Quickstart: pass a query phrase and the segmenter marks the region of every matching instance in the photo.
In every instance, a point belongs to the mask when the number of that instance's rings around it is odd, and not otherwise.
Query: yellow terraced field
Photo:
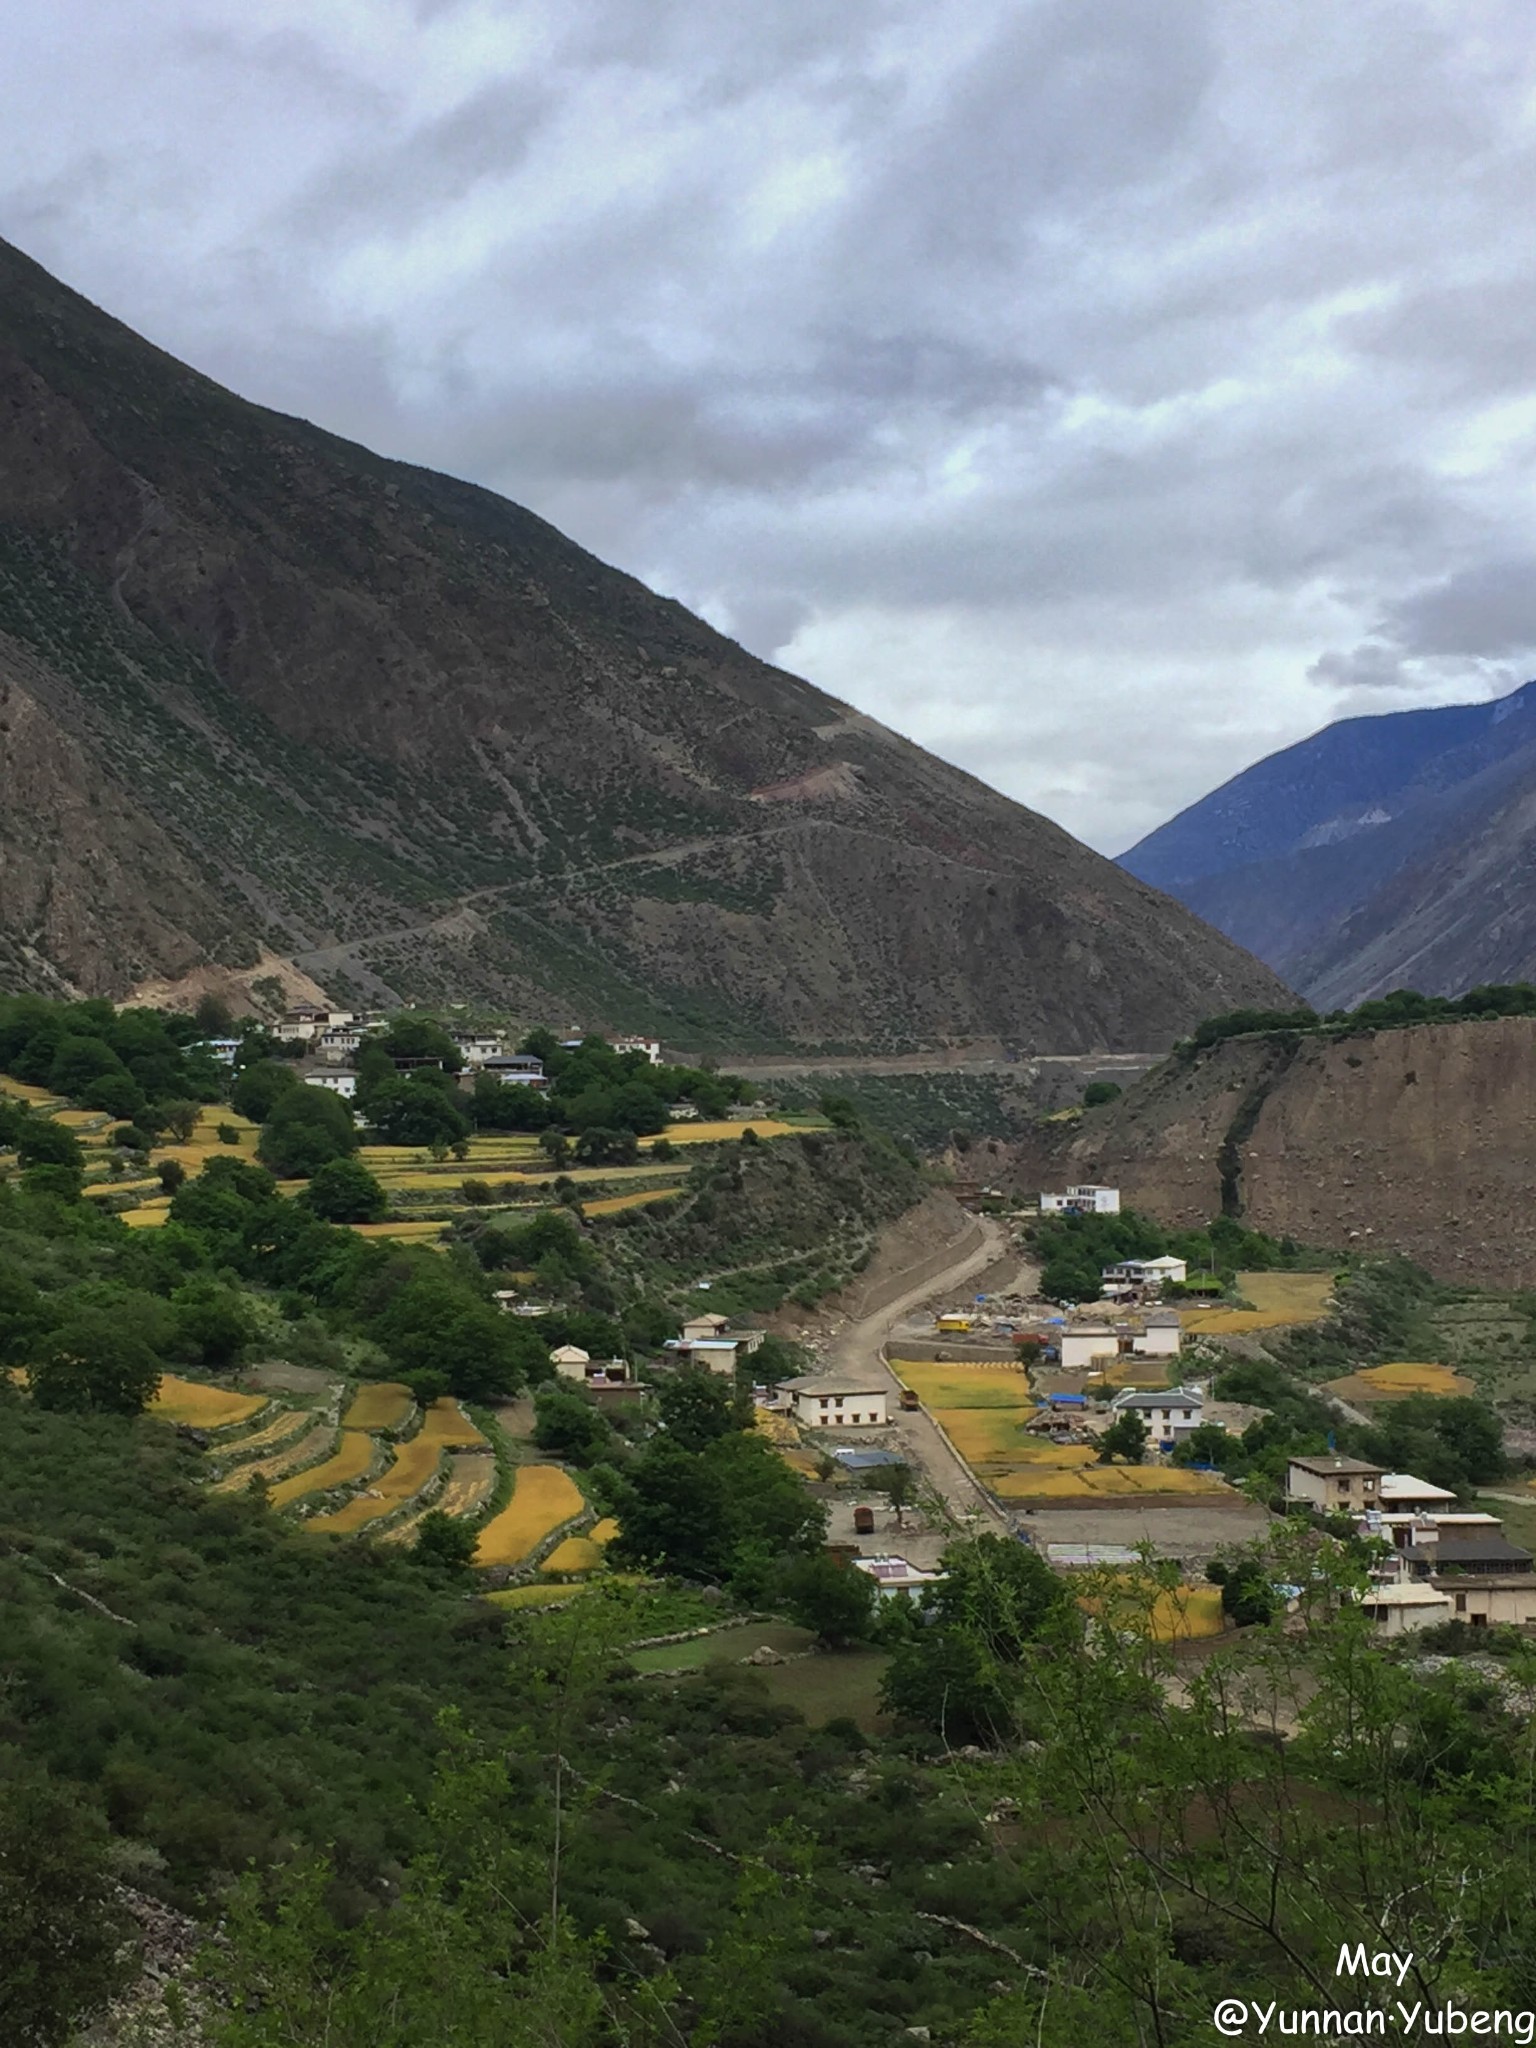
[[[1030,1411],[1034,1406],[1025,1372],[1012,1368],[903,1361],[891,1360],[891,1369],[902,1383],[916,1390],[925,1407],[945,1409],[976,1408]]]
[[[308,1431],[273,1455],[237,1465],[210,1489],[217,1493],[244,1492],[258,1474],[270,1484],[319,1459],[321,1452],[332,1445],[336,1433],[333,1425],[322,1417]]]
[[[0,1094],[24,1101],[35,1107],[57,1103],[59,1099],[44,1087],[23,1082],[6,1075],[0,1075]]]
[[[382,1381],[363,1384],[354,1396],[343,1418],[344,1427],[367,1430],[394,1430],[403,1425],[414,1407],[414,1398],[408,1388],[397,1383]]]
[[[268,1498],[274,1507],[283,1507],[312,1493],[329,1490],[362,1478],[367,1472],[374,1456],[374,1439],[365,1431],[343,1430],[338,1451],[324,1463],[299,1473],[273,1487]]]
[[[1141,1601],[1127,1601],[1124,1612],[1110,1615],[1119,1625],[1136,1628],[1148,1627],[1152,1639],[1162,1642],[1205,1639],[1222,1634],[1225,1625],[1219,1586],[1182,1586],[1170,1592],[1159,1592],[1149,1608]],[[1085,1597],[1078,1603],[1090,1613],[1103,1612],[1105,1603],[1095,1597]]]
[[[1439,1363],[1390,1363],[1360,1370],[1327,1383],[1324,1390],[1352,1403],[1399,1401],[1417,1393],[1444,1398],[1472,1394],[1476,1391],[1474,1382]]]
[[[584,1535],[573,1535],[563,1540],[540,1566],[541,1573],[556,1575],[585,1573],[596,1569],[602,1564],[603,1548]]]
[[[233,1443],[212,1447],[208,1455],[216,1459],[249,1453],[259,1457],[297,1440],[312,1424],[313,1418],[309,1411],[301,1409],[288,1409],[259,1429],[238,1439]]]
[[[444,1448],[485,1446],[486,1439],[476,1425],[465,1415],[457,1402],[445,1396],[433,1402],[423,1422],[422,1435]]]
[[[618,1212],[638,1206],[657,1202],[675,1195],[681,1191],[677,1185],[635,1191],[615,1196],[601,1197],[582,1204],[587,1215],[600,1215]]]
[[[487,1503],[495,1489],[496,1471],[494,1458],[488,1453],[462,1452],[451,1457],[448,1479],[435,1500],[422,1506],[380,1534],[379,1541],[393,1545],[414,1542],[422,1519],[427,1513],[436,1511],[457,1518],[475,1514]]]
[[[150,1412],[163,1420],[214,1429],[249,1419],[269,1405],[266,1395],[245,1395],[167,1374],[162,1376],[157,1394],[150,1406]]]
[[[440,1238],[445,1226],[442,1220],[397,1220],[374,1223],[356,1223],[348,1226],[359,1234],[369,1238],[395,1239],[418,1242],[429,1242]]]
[[[807,1124],[790,1125],[769,1117],[742,1121],[688,1122],[669,1126],[662,1135],[674,1144],[683,1143],[724,1142],[737,1140],[747,1128],[752,1128],[760,1138],[767,1139],[790,1134],[794,1131],[813,1127]]]
[[[152,1194],[162,1186],[157,1177],[152,1179],[136,1180],[102,1181],[90,1183],[82,1192],[89,1197],[96,1197]]]
[[[1183,1309],[1183,1327],[1187,1334],[1228,1334],[1314,1322],[1324,1318],[1333,1293],[1333,1275],[1313,1273],[1241,1273],[1236,1276],[1237,1292],[1255,1306],[1247,1311],[1221,1307]]]
[[[170,1204],[168,1200],[147,1204],[120,1212],[120,1220],[130,1228],[162,1227],[168,1221]]]
[[[554,1529],[583,1512],[584,1500],[570,1476],[559,1468],[543,1464],[519,1468],[511,1502],[481,1530],[474,1561],[483,1566],[512,1565],[524,1561]]]
[[[420,1435],[396,1447],[389,1466],[356,1496],[334,1512],[309,1518],[305,1528],[331,1534],[349,1534],[392,1512],[420,1492],[435,1475],[442,1453],[440,1446]]]

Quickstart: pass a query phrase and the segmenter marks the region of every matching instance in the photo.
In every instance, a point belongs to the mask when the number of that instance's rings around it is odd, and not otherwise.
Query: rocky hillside
[[[1078,1179],[1119,1185],[1125,1202],[1171,1225],[1193,1225],[1225,1210],[1270,1233],[1314,1245],[1404,1252],[1443,1279],[1502,1286],[1536,1286],[1536,1212],[1529,1199],[1536,1133],[1536,1019],[1504,1018],[1345,1035],[1233,1038],[1201,1054],[1168,1059],[1112,1106],[1087,1113],[1078,1125],[1040,1125],[1019,1158],[1015,1184],[1032,1190]]]
[[[761,663],[674,604],[589,556],[533,515],[479,488],[393,462],[246,403],[165,356],[0,244],[0,972],[7,984],[111,993],[229,968],[292,968],[339,998],[467,996],[620,1028],[659,1028],[680,1046],[895,1045],[992,1036],[1051,1050],[1163,1045],[1202,1014],[1277,995],[1276,977],[1193,917],[1051,825],[796,678]]]
[[[1346,720],[1259,763],[1151,834],[1121,858],[1128,871],[1171,893],[1271,964],[1321,1008],[1343,1007],[1401,986],[1450,995],[1480,983],[1521,980],[1536,972],[1536,903],[1528,879],[1536,854],[1536,683],[1496,702]]]

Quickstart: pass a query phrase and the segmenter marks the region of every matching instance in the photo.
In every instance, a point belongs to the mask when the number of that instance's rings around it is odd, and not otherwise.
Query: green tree
[[[308,1178],[333,1161],[344,1158],[357,1150],[358,1140],[350,1109],[331,1092],[302,1084],[280,1095],[262,1125],[256,1153],[262,1164],[281,1178]]]
[[[158,1162],[156,1170],[163,1192],[172,1198],[187,1178],[186,1168],[178,1161],[172,1158],[165,1158]]]
[[[160,1128],[168,1130],[177,1141],[185,1143],[193,1137],[200,1119],[201,1107],[197,1102],[184,1099],[171,1099],[156,1104],[155,1114]]]
[[[333,1159],[317,1170],[299,1199],[318,1216],[329,1222],[344,1224],[381,1221],[387,1213],[387,1197],[383,1186],[361,1161],[355,1158]]]
[[[301,1085],[290,1066],[275,1059],[265,1059],[254,1062],[239,1073],[232,1087],[230,1097],[232,1108],[258,1125],[264,1123],[277,1101]]]
[[[74,1133],[56,1119],[33,1113],[21,1122],[15,1142],[19,1162],[24,1167],[45,1165],[63,1167],[83,1175],[84,1153]]]
[[[867,1640],[873,1627],[876,1588],[870,1576],[822,1551],[793,1558],[781,1581],[781,1596],[790,1615],[799,1624],[813,1630],[821,1641],[835,1649]]]
[[[541,1388],[535,1398],[536,1417],[533,1438],[538,1448],[567,1459],[581,1467],[611,1455],[615,1435],[605,1416],[584,1395],[557,1384]]]
[[[689,1452],[699,1452],[739,1428],[734,1389],[728,1382],[697,1367],[684,1367],[659,1382],[655,1399],[661,1424],[673,1442]]]
[[[435,1509],[423,1517],[418,1527],[413,1553],[417,1563],[433,1570],[459,1577],[466,1577],[472,1572],[478,1538],[476,1530],[462,1520]]]
[[[467,1136],[470,1128],[467,1118],[440,1084],[443,1077],[438,1071],[435,1080],[427,1075],[397,1078],[370,1090],[363,1111],[383,1139],[390,1144],[427,1147],[443,1146],[444,1152],[457,1141]]]
[[[17,2048],[61,2048],[127,1984],[136,1966],[131,1927],[113,1891],[106,1826],[76,1793],[12,1751],[0,1751],[0,2038]]]
[[[1096,1453],[1099,1462],[1109,1463],[1118,1458],[1129,1464],[1141,1464],[1145,1456],[1149,1438],[1147,1426],[1136,1410],[1123,1410],[1097,1440]]]
[[[456,1073],[462,1065],[462,1058],[452,1039],[439,1023],[429,1018],[406,1015],[396,1018],[378,1042],[380,1047],[392,1060],[427,1059],[439,1061],[443,1072]]]
[[[29,1385],[34,1400],[41,1409],[77,1413],[139,1414],[154,1397],[161,1375],[161,1363],[147,1343],[107,1311],[79,1311],[43,1338],[28,1364]]]
[[[1104,1080],[1098,1080],[1088,1083],[1083,1091],[1082,1100],[1084,1107],[1090,1108],[1104,1106],[1120,1097],[1123,1091],[1118,1084]]]
[[[174,1344],[177,1356],[216,1370],[228,1369],[257,1334],[255,1320],[245,1296],[206,1277],[198,1277],[175,1291],[170,1297],[175,1320]]]
[[[1014,1695],[999,1664],[976,1633],[964,1628],[931,1625],[898,1644],[881,1681],[880,1702],[887,1713],[935,1732],[952,1747],[973,1744],[990,1745],[1004,1740],[1015,1728]]]

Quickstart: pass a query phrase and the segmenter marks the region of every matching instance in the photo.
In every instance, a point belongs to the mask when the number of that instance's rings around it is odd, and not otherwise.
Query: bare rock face
[[[1446,1280],[1498,1286],[1536,1285],[1536,1210],[1529,1199],[1536,1144],[1536,1018],[1503,1018],[1432,1024],[1332,1038],[1234,1039],[1192,1059],[1171,1058],[1085,1127],[1021,1155],[1013,1176],[1020,1187],[1052,1187],[1064,1176],[1119,1185],[1124,1202],[1172,1226],[1197,1226],[1228,1207],[1254,1227],[1310,1245],[1403,1252]]]
[[[491,492],[376,457],[305,424],[254,408],[166,357],[0,243],[0,967],[9,985],[109,993],[298,979],[353,1000],[454,997],[662,1031],[679,1047],[924,1043],[989,1037],[1050,1051],[1157,1048],[1212,1011],[1285,999],[1276,977],[1187,912],[1049,824],[795,677],[771,667]]]

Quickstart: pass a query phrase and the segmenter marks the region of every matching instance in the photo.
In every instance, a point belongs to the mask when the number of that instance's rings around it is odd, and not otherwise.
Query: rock
[[[927,2042],[932,2039],[931,2030],[927,2025],[915,2025],[907,2027],[904,2031],[905,2036],[916,2041]]]
[[[646,1927],[633,1917],[627,1917],[624,1923],[624,1930],[627,1937],[637,1940],[644,1941],[649,1939],[649,1931]]]
[[[920,1949],[912,1952],[910,1960],[915,1964],[921,1967],[925,1967],[932,1964],[934,1960],[932,1952]]]
[[[776,1666],[784,1664],[787,1660],[783,1655],[768,1645],[762,1645],[740,1661],[750,1666]]]
[[[818,1928],[810,1931],[810,1941],[814,1947],[825,1947],[833,1940],[832,1930],[825,1928]]]
[[[672,1778],[666,1784],[663,1789],[666,1794],[679,1794],[683,1788],[680,1783],[676,1778]]]

